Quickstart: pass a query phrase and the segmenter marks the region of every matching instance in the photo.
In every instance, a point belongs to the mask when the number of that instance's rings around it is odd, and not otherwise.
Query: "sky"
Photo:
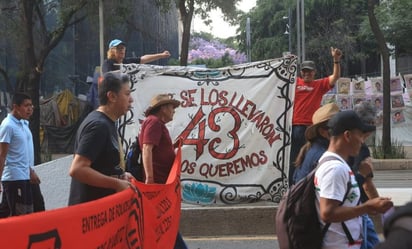
[[[210,13],[211,19],[214,21],[208,26],[204,25],[200,17],[195,17],[192,26],[192,30],[199,32],[201,31],[211,33],[216,37],[223,38],[227,38],[236,35],[237,26],[231,26],[223,20],[221,10],[215,10]],[[242,1],[238,4],[238,8],[246,12],[256,5],[256,0],[240,0]]]

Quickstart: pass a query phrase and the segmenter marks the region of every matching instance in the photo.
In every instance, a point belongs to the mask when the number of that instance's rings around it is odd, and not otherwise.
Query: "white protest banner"
[[[123,65],[122,71],[131,75],[134,102],[132,112],[123,118],[120,130],[126,144],[130,144],[138,134],[139,128],[151,99],[156,94],[167,93],[180,102],[180,107],[176,109],[173,121],[167,123],[172,139],[183,138],[181,173],[182,199],[186,202],[206,205],[213,204],[225,204],[267,201],[278,202],[287,187],[287,179],[293,96],[294,96],[297,58],[291,54],[282,58],[256,62],[217,69],[207,69],[188,67],[169,67],[135,64]]]

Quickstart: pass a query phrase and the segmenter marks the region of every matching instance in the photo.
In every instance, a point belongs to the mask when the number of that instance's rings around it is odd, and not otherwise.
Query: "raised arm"
[[[170,56],[170,52],[166,50],[164,52],[155,54],[150,54],[144,55],[140,57],[140,63],[142,64],[149,63],[153,61],[165,58],[169,58]]]
[[[329,76],[329,82],[331,87],[334,87],[337,81],[340,77],[341,73],[341,69],[340,65],[341,61],[342,52],[341,50],[337,48],[331,47],[331,54],[333,58],[333,71],[332,75]]]

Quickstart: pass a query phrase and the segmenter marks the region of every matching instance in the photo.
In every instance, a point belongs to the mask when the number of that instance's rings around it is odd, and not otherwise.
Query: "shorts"
[[[33,213],[33,201],[31,184],[29,180],[20,180],[16,181],[3,181],[2,184],[3,194],[0,206],[0,218],[5,218],[5,217],[22,215],[26,214]]]

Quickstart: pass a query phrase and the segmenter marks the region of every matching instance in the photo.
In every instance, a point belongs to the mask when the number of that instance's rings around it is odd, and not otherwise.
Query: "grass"
[[[389,154],[385,154],[383,150],[382,146],[375,146],[377,145],[372,146],[372,148],[373,158],[378,159],[404,159],[406,158],[406,154],[405,149],[402,143],[396,140],[392,140]],[[378,141],[378,144],[381,144],[381,141]]]

